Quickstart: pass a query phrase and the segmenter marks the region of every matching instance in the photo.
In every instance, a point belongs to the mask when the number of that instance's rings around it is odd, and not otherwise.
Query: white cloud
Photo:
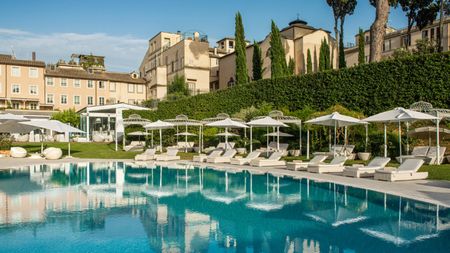
[[[18,59],[31,59],[31,52],[36,51],[38,60],[42,60],[48,63],[55,63],[60,59],[68,60],[72,53],[90,54],[101,55],[105,56],[105,63],[108,70],[129,72],[133,70],[137,70],[147,48],[147,39],[143,39],[128,35],[114,36],[102,33],[85,34],[69,33],[35,34],[31,32],[13,29],[0,28],[0,52],[5,53],[10,53],[13,49]]]

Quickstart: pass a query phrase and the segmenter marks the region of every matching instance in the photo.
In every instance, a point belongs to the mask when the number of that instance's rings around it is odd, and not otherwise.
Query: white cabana
[[[186,134],[188,131],[188,127],[190,126],[199,127],[199,154],[201,151],[201,144],[200,146],[201,140],[201,135],[203,123],[199,121],[191,119],[189,119],[187,115],[179,114],[181,115],[177,115],[174,119],[168,119],[164,121],[174,124],[176,128],[176,140],[178,145],[178,138],[179,136],[183,136],[185,137],[185,141],[187,144],[188,140],[188,136],[192,136],[190,135],[180,135],[179,132],[179,127],[184,125]]]
[[[206,126],[213,127],[225,128],[225,133],[224,131],[225,137],[225,144],[226,142],[225,149],[229,148],[228,147],[228,129],[231,128],[248,128],[248,126],[240,122],[232,120],[233,119],[227,118],[225,119],[209,123],[206,124]]]
[[[162,151],[162,130],[165,129],[173,128],[174,126],[174,124],[167,122],[159,120],[158,121],[150,123],[144,126],[145,129],[152,130],[159,130],[160,142],[160,151]]]
[[[70,133],[84,133],[84,131],[61,122],[57,120],[35,120],[33,121],[20,122],[18,123],[22,124],[48,130],[66,134],[69,136],[68,147],[68,157],[70,157],[71,156],[70,151]],[[43,151],[43,142],[41,142],[41,154]]]
[[[384,157],[387,157],[387,123],[398,123],[399,133],[399,148],[400,162],[402,162],[401,155],[402,157],[401,136],[401,122],[408,122],[422,120],[436,120],[437,136],[437,157],[436,162],[439,163],[439,122],[438,118],[429,114],[419,112],[398,107],[392,110],[387,111],[368,117],[362,121],[369,122],[373,122],[384,123]]]
[[[253,136],[252,131],[253,127],[266,127],[267,129],[267,135],[269,132],[269,127],[276,127],[277,131],[277,150],[279,150],[279,134],[278,136],[279,131],[279,127],[288,127],[287,125],[280,121],[274,119],[268,116],[265,117],[256,119],[255,119],[247,123],[250,127],[250,152],[254,151],[253,150],[252,139],[253,139],[252,134]],[[267,151],[269,148],[269,136],[267,136]]]
[[[367,124],[367,123],[355,118],[349,116],[343,115],[337,112],[332,112],[334,113],[322,116],[309,120],[304,123],[308,124],[326,126],[330,127],[334,127],[334,148],[335,146],[336,148],[337,141],[336,137],[337,133],[337,128],[342,127],[353,126],[351,125]],[[345,127],[345,144],[347,141],[347,130]],[[308,145],[307,150],[309,151],[309,139],[308,138],[307,147]],[[309,159],[309,152],[308,151],[307,155]],[[335,155],[335,148],[334,149],[333,151]]]
[[[431,142],[432,140],[436,140],[436,135],[437,131],[436,127],[428,126],[426,127],[422,127],[416,128],[410,131],[408,131],[407,136],[410,137],[414,137],[424,139],[428,139],[428,145],[431,146]],[[450,136],[450,129],[443,128],[439,128],[439,137],[442,139]]]

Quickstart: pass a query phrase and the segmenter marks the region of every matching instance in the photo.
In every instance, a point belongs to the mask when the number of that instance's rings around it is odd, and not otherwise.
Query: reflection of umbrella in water
[[[240,171],[235,170],[232,170],[224,169],[223,170],[225,174],[225,192],[219,192],[211,189],[205,190],[202,191],[202,195],[206,198],[210,200],[227,204],[227,205],[245,198],[247,197],[246,188],[246,181],[244,181],[244,184],[242,189],[230,189],[229,186],[229,182],[228,173],[230,173],[234,174]]]
[[[428,139],[428,143],[430,147],[431,146],[431,142],[432,140],[436,140],[436,127],[421,127],[410,131],[407,133],[409,137],[414,137],[424,139]],[[450,136],[450,129],[441,128],[440,127],[439,132],[440,139],[444,139],[446,137]]]

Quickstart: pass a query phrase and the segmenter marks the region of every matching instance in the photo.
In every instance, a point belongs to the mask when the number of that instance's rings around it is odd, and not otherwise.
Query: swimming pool
[[[376,192],[329,183],[247,171],[201,168],[176,163],[138,165],[119,162],[89,163],[42,165],[35,165],[13,170],[0,171],[0,252],[379,252],[447,252],[450,247],[450,209],[443,207]]]

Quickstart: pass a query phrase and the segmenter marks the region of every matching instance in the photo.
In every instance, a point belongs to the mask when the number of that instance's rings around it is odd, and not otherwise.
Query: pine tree
[[[358,46],[358,64],[360,65],[365,63],[365,39],[364,32],[360,27],[359,31]]]
[[[252,71],[253,69],[253,79],[254,81],[259,80],[263,78],[263,63],[262,54],[260,46],[257,42],[254,42],[253,51],[253,57],[252,61],[253,65]]]
[[[244,29],[241,15],[238,11],[235,18],[235,52],[236,80],[236,84],[243,84],[249,82],[248,78],[248,74],[246,62],[246,46]]]
[[[280,32],[274,21],[272,19],[271,30],[270,50],[271,68],[271,77],[276,78],[285,76],[288,74],[288,70],[285,56],[285,52],[284,48],[282,44]]]
[[[313,72],[313,67],[312,62],[310,49],[308,49],[307,52],[307,72],[305,73],[309,73],[308,74]]]
[[[289,59],[288,70],[288,74],[292,76],[293,75],[295,75],[295,62],[293,58],[291,56]]]

